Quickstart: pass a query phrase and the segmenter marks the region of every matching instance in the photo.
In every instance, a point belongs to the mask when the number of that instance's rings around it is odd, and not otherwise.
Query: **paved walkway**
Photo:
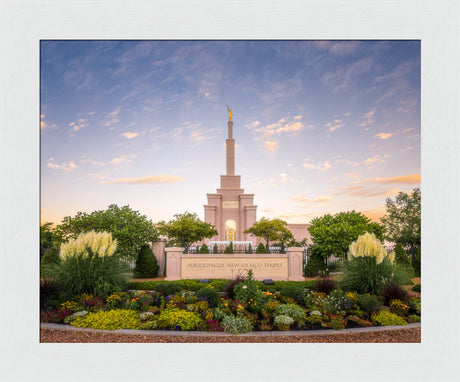
[[[224,332],[209,332],[187,331],[153,330],[142,330],[126,329],[108,330],[85,328],[79,328],[68,325],[40,323],[40,329],[49,329],[71,331],[99,333],[102,334],[122,334],[131,335],[154,336],[181,336],[206,337],[233,336],[232,334]],[[413,323],[402,326],[380,326],[365,328],[358,328],[338,330],[329,329],[327,330],[314,330],[292,331],[269,331],[251,332],[239,334],[237,336],[254,336],[258,337],[281,336],[315,336],[354,333],[365,333],[400,330],[404,329],[421,327],[421,323]]]

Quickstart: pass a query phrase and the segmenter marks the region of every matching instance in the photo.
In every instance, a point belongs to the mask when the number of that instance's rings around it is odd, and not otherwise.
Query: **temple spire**
[[[231,121],[232,115],[232,111],[228,106],[227,104],[227,109],[229,114],[228,129],[228,137],[226,141],[226,168],[227,170],[226,175],[235,175],[235,157],[234,153],[235,141],[233,138],[233,122]]]

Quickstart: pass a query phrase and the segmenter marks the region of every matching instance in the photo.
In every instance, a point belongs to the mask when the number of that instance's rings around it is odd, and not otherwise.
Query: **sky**
[[[254,193],[254,204],[258,205],[257,218],[280,218],[290,223],[308,223],[315,217],[352,210],[359,211],[376,221],[385,214],[385,200],[401,191],[408,192],[421,185],[420,41],[90,41],[45,41],[40,44],[40,172],[41,222],[60,223],[65,216],[105,209],[111,204],[128,205],[153,221],[170,220],[176,213],[195,212],[203,219],[207,193],[214,193],[220,186],[220,175],[225,175],[225,141],[227,137],[228,106],[232,109],[233,135],[236,141],[235,168],[246,193]]]

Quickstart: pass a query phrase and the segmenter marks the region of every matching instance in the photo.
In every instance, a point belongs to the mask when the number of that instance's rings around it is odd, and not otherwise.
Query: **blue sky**
[[[58,224],[64,216],[106,208],[110,204],[129,205],[154,221],[169,220],[175,213],[196,212],[203,219],[206,196],[220,186],[219,174],[225,174],[225,144],[228,116],[226,104],[232,108],[236,145],[236,173],[242,176],[242,186],[246,192],[255,194],[254,203],[258,205],[258,217],[281,218],[292,223],[306,223],[316,216],[355,209],[376,220],[384,213],[385,198],[420,186],[420,41],[41,41],[41,220]]]

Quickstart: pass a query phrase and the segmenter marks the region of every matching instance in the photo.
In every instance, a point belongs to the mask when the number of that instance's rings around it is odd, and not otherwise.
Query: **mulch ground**
[[[220,336],[216,337],[210,336],[152,336],[132,335],[109,333],[84,332],[47,329],[41,329],[40,338],[40,342],[45,343],[421,343],[421,328],[413,328],[363,333],[361,332],[334,334],[329,335],[291,336],[276,335],[260,337],[258,336]]]

